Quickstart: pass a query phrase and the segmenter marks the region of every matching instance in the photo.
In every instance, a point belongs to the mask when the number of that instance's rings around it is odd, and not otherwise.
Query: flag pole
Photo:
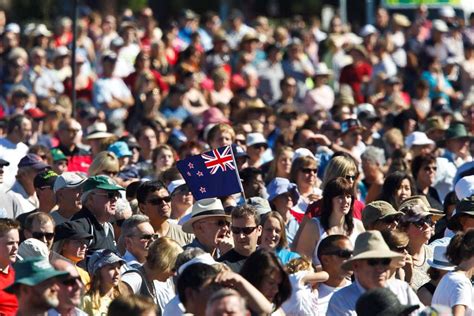
[[[235,166],[235,171],[239,180],[239,184],[241,191],[241,193],[244,199],[244,203],[245,205],[247,204],[247,200],[245,194],[242,184],[242,183],[239,172],[237,162],[235,158],[234,151],[234,146],[230,145],[232,154],[233,161]]]

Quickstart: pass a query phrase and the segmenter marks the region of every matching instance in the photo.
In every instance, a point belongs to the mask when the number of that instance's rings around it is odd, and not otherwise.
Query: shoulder
[[[364,232],[365,230],[364,226],[361,220],[354,218],[354,225],[355,229],[359,232]]]

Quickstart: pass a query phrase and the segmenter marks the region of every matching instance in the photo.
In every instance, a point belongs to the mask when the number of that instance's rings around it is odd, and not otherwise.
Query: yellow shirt
[[[80,276],[82,283],[83,283],[86,290],[89,288],[90,280],[91,282],[90,275],[85,270],[80,267],[76,266],[76,268]]]
[[[103,316],[107,315],[108,309],[109,306],[112,301],[112,300],[113,299],[108,296],[104,296],[100,298],[99,304],[98,308],[94,308],[92,302],[92,297],[89,295],[85,295],[83,300],[82,307],[81,309],[89,315],[92,316]]]

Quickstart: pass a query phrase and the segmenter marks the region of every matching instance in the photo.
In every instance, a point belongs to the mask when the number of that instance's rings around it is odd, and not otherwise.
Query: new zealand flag
[[[220,147],[220,148],[184,159],[177,162],[177,168],[184,178],[195,199],[198,200],[205,198],[228,196],[232,194],[242,192],[241,182],[233,154],[231,146]]]

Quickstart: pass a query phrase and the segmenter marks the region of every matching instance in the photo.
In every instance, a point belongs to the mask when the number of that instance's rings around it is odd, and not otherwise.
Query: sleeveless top
[[[320,265],[321,263],[317,255],[320,241],[328,236],[328,234],[323,227],[318,217],[314,217],[310,220],[313,221],[318,226],[319,234],[319,239],[317,244],[314,249],[312,257],[312,263],[316,265]],[[356,227],[354,225],[354,230],[353,228],[352,232],[350,236],[348,236],[353,246],[355,243],[355,241],[360,232],[356,231]],[[354,218],[354,222],[358,220]]]

